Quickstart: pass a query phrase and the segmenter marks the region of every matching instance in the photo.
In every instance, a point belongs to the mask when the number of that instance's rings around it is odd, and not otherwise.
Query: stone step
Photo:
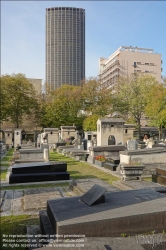
[[[50,181],[68,180],[70,179],[70,176],[68,172],[47,172],[45,173],[33,173],[17,174],[13,174],[11,173],[9,177],[9,184],[16,183],[22,183],[33,182]]]
[[[42,235],[50,235],[48,236],[52,235],[55,235],[55,231],[54,233],[50,220],[46,211],[45,210],[41,210],[40,212],[39,210],[40,225],[40,231]]]

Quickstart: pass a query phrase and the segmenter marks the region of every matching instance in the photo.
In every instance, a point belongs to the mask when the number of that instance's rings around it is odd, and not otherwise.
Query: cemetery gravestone
[[[127,141],[127,149],[130,150],[137,150],[138,148],[138,142],[135,140],[134,140],[131,139]]]
[[[53,143],[59,142],[59,129],[57,128],[44,128],[44,132],[47,133],[48,137],[48,143],[51,144],[55,144]]]
[[[103,195],[107,190],[107,189],[96,184],[94,186],[81,197],[81,201],[82,201],[89,205],[90,206],[94,205],[95,204],[104,203],[105,201],[105,196]]]
[[[21,134],[21,130],[20,129],[16,129],[15,131],[14,129],[14,148],[22,146],[21,145],[21,137],[22,139]]]

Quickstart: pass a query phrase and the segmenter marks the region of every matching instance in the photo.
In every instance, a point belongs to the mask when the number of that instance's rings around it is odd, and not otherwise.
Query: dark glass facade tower
[[[65,84],[76,85],[80,85],[80,81],[85,78],[85,10],[81,8],[61,7],[56,7],[54,8],[47,8],[46,11],[46,82],[50,87],[51,89],[55,89]]]

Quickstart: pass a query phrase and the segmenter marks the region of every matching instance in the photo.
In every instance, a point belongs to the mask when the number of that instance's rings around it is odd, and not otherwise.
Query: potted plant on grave
[[[141,180],[141,177],[143,173],[143,171],[145,167],[146,166],[136,161],[129,161],[129,163],[128,164],[124,163],[122,163],[120,164],[120,168],[122,176],[122,180]]]
[[[99,156],[95,156],[95,165],[100,166],[98,167],[103,167],[105,162],[106,162],[106,160],[105,156],[101,155],[97,155]]]

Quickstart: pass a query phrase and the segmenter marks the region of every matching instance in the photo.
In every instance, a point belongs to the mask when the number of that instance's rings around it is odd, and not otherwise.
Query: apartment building
[[[47,8],[46,11],[46,82],[50,87],[51,89],[55,89],[65,84],[76,85],[80,85],[81,80],[85,79],[85,10],[81,8],[65,7],[56,7],[54,8]]]
[[[161,65],[162,65],[161,54],[155,53],[153,49],[142,48],[134,47],[122,46],[116,50],[108,59],[104,58],[100,58],[99,67],[100,67],[100,71],[99,76],[104,87],[113,88],[116,83],[119,76],[125,76],[136,73],[142,73],[149,74],[153,76],[157,79],[157,81],[161,82],[161,74],[162,70]]]

